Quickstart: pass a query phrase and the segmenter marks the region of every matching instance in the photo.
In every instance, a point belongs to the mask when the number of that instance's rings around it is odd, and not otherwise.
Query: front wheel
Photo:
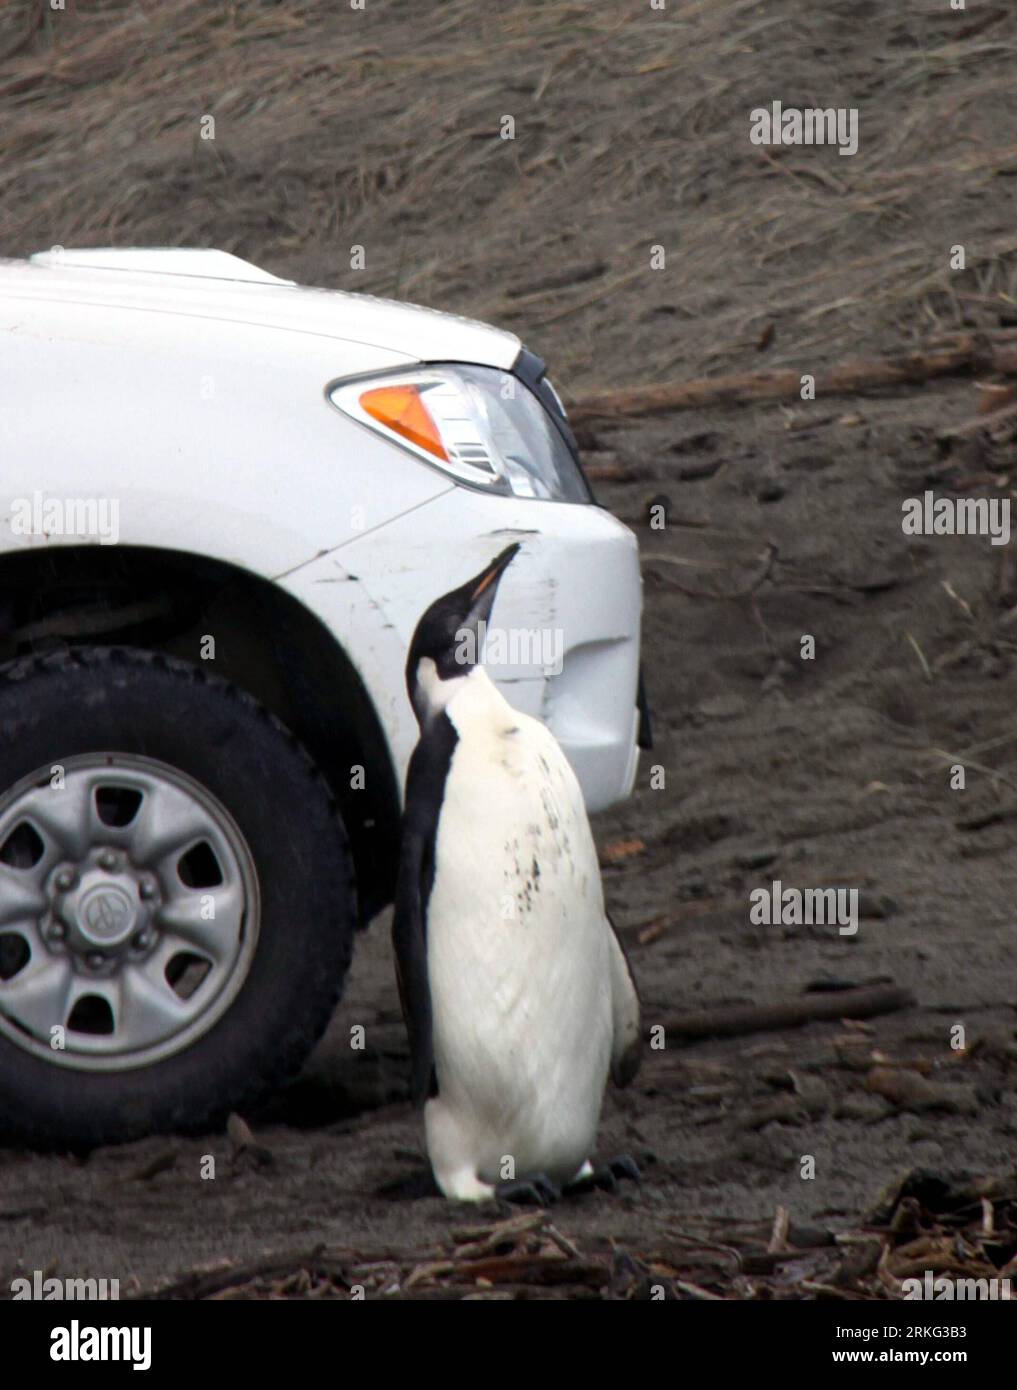
[[[355,914],[351,859],[344,830],[322,777],[283,726],[246,693],[188,663],[133,649],[84,648],[13,664],[0,679],[0,1133],[27,1143],[88,1147],[162,1130],[197,1131],[218,1124],[230,1110],[249,1106],[298,1068],[328,1022],[349,963]]]

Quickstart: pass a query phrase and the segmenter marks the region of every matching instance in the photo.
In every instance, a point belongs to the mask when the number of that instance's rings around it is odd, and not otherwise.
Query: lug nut
[[[158,892],[158,886],[154,878],[147,877],[142,879],[139,885],[139,895],[142,900],[148,901],[156,897]]]
[[[61,941],[66,938],[67,930],[66,926],[62,921],[54,920],[50,925],[47,932],[48,937],[52,940],[57,941]]]
[[[106,964],[106,957],[100,952],[92,952],[87,955],[86,962],[89,968],[93,970],[99,970]]]
[[[117,857],[114,851],[108,849],[101,852],[97,859],[99,867],[109,872],[117,867]]]
[[[140,931],[134,937],[132,943],[135,948],[139,950],[147,949],[151,943],[152,937],[148,931]]]
[[[63,892],[69,891],[74,886],[76,879],[76,875],[73,869],[67,868],[63,868],[56,874],[54,882],[57,889]]]

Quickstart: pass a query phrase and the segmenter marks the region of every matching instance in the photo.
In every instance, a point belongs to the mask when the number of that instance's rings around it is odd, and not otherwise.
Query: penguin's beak
[[[478,603],[490,592],[489,600],[486,606],[489,613],[501,577],[521,547],[518,542],[509,546],[498,555],[490,564],[472,583],[472,590],[470,595],[471,617]]]
[[[502,576],[521,547],[518,543],[514,543],[501,552],[487,567],[459,590],[459,619],[457,633],[460,638],[469,631],[477,641],[478,652],[482,644],[480,640],[482,629],[488,624]]]

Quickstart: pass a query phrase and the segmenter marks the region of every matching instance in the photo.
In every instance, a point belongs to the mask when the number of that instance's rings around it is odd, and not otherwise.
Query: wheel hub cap
[[[136,907],[125,890],[117,884],[98,883],[92,887],[82,896],[78,914],[78,929],[84,937],[98,945],[117,945],[126,940],[134,929],[137,915]]]
[[[69,930],[69,943],[84,950],[112,949],[126,945],[134,934],[150,923],[151,911],[141,900],[136,876],[132,874],[115,874],[96,868],[82,875],[76,887],[65,893],[57,892],[54,897],[54,913]]]
[[[134,755],[92,754],[63,759],[64,783],[56,789],[48,766],[0,796],[0,1033],[52,1063],[92,1070],[120,1070],[149,1064],[189,1046],[218,1020],[235,998],[249,970],[260,926],[258,879],[247,844],[226,808],[202,785],[167,764]]]

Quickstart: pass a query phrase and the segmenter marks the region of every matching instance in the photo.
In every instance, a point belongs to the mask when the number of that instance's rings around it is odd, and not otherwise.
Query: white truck
[[[198,1131],[251,1104],[297,1069],[329,1020],[349,963],[355,930],[392,900],[403,776],[417,733],[402,674],[408,641],[425,606],[478,570],[513,539],[523,543],[492,615],[502,641],[494,671],[512,704],[547,721],[573,763],[592,812],[628,795],[636,771],[641,582],[634,536],[592,500],[564,412],[539,360],[508,332],[413,306],[294,285],[222,251],[177,249],[53,251],[0,265],[0,1133],[37,1146],[89,1146],[162,1130]]]

